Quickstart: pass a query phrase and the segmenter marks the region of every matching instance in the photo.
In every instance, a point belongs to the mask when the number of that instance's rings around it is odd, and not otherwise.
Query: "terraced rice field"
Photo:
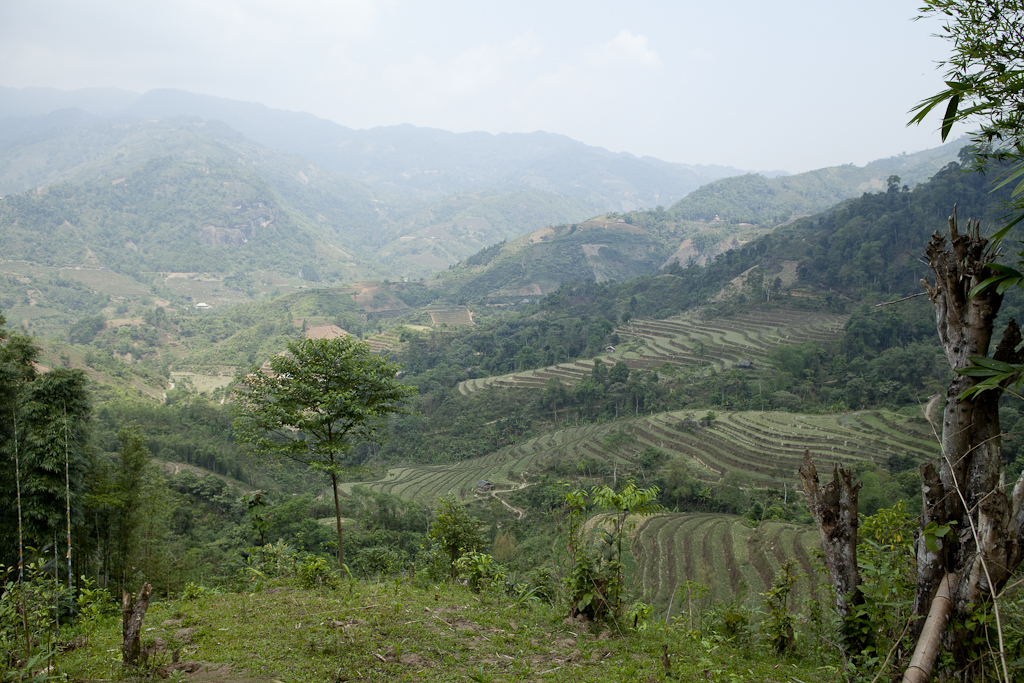
[[[643,340],[645,344],[636,360],[647,369],[656,368],[666,361],[675,366],[698,364],[702,362],[721,368],[733,366],[741,360],[748,360],[758,364],[767,364],[766,352],[771,348],[780,345],[793,345],[815,340],[819,341],[837,339],[842,336],[848,316],[810,312],[781,310],[768,312],[753,312],[711,320],[698,320],[689,316],[660,320],[637,319],[616,330],[622,338],[632,336]]]
[[[440,327],[443,323],[452,326],[474,326],[472,311],[467,307],[461,306],[451,308],[427,311],[431,318],[433,327]]]
[[[538,437],[479,458],[440,466],[414,466],[393,469],[386,478],[363,486],[427,504],[446,494],[471,499],[476,493],[476,481],[491,481],[499,492],[525,485],[531,473],[563,459],[615,467],[620,475],[642,476],[631,452],[613,456],[601,450],[601,440],[614,431],[626,431],[636,436],[635,452],[651,445],[687,462],[695,476],[714,481],[729,471],[746,475],[752,486],[787,484],[797,496],[800,489],[796,471],[807,449],[813,454],[820,472],[827,476],[833,462],[848,466],[865,460],[883,464],[893,452],[923,460],[939,454],[927,424],[885,411],[869,411],[836,415],[810,415],[753,411],[723,413],[710,428],[690,432],[683,421],[704,416],[682,412],[666,413],[631,420],[569,428]],[[787,557],[795,559],[802,577],[796,586],[794,599],[801,600],[817,587],[809,558],[820,543],[815,528],[767,520],[755,530],[739,517],[719,514],[666,513],[643,520],[634,533],[634,548],[645,599],[664,610],[678,585],[690,579],[709,588],[708,600],[739,601],[754,607]],[[685,606],[675,603],[672,614],[681,615]]]
[[[568,428],[504,448],[486,456],[448,465],[398,467],[385,479],[363,485],[429,504],[444,494],[471,498],[479,480],[489,481],[504,489],[520,485],[530,473],[564,459],[576,462],[595,461],[622,474],[643,477],[632,452],[611,455],[601,450],[602,438],[620,429],[636,436],[635,452],[650,445],[672,456],[684,458],[695,476],[714,482],[729,471],[746,475],[754,486],[778,486],[784,483],[795,491],[800,491],[797,470],[807,449],[815,459],[819,472],[828,473],[833,462],[848,465],[867,460],[883,466],[891,454],[909,455],[921,461],[935,457],[938,452],[928,426],[894,413],[879,411],[817,416],[786,413],[749,411],[724,413],[715,421],[713,427],[692,432],[681,428],[691,415],[685,412],[664,413],[625,421]]]
[[[400,344],[398,331],[392,330],[364,339],[365,342],[373,353],[377,353],[395,348]]]
[[[608,462],[614,459],[616,466],[625,470],[631,466],[626,458],[608,456],[600,450],[601,439],[617,425],[602,424],[566,429],[529,440],[523,443],[506,447],[482,457],[445,465],[392,468],[386,478],[374,482],[358,484],[374,490],[388,492],[406,499],[431,504],[441,496],[454,495],[464,499],[473,496],[476,489],[476,482],[484,480],[494,483],[497,490],[515,488],[525,483],[527,474],[560,458],[578,458],[584,456]],[[354,484],[345,484],[340,489],[347,492]]]
[[[757,366],[768,365],[767,350],[779,345],[836,339],[841,336],[848,316],[798,311],[773,311],[768,313],[754,312],[706,321],[688,315],[662,320],[635,319],[615,330],[624,341],[616,352],[602,356],[602,360],[611,364],[622,360],[632,369],[654,370],[666,363],[676,368],[691,366],[733,367],[742,360],[751,361]],[[492,377],[468,380],[459,384],[459,391],[465,394],[491,386],[515,388],[542,388],[549,378],[558,377],[564,384],[573,384],[592,372],[593,360],[579,360],[546,368]],[[630,338],[642,343],[638,350],[623,350]]]
[[[683,582],[693,581],[707,587],[709,592],[703,602],[736,600],[749,607],[760,605],[760,594],[769,588],[775,575],[787,560],[794,560],[794,569],[800,576],[791,599],[796,605],[818,588],[818,580],[811,563],[812,552],[820,547],[820,538],[815,527],[767,520],[756,529],[741,518],[731,515],[695,513],[667,513],[650,517],[638,526],[633,535],[633,552],[637,562],[636,572],[645,600],[660,609],[667,609],[671,597]],[[687,611],[687,604],[673,600],[672,614],[681,615]]]
[[[725,412],[715,421],[712,428],[691,432],[681,429],[684,412],[664,413],[633,421],[633,432],[643,445],[650,445],[687,459],[699,474],[713,478],[732,472],[744,473],[756,481],[798,484],[796,471],[802,462],[804,451],[809,450],[820,472],[828,472],[833,462],[848,465],[862,461],[870,461],[883,466],[892,454],[909,455],[920,461],[937,457],[938,448],[928,424],[886,411],[872,411],[833,415],[811,415],[777,412]]]

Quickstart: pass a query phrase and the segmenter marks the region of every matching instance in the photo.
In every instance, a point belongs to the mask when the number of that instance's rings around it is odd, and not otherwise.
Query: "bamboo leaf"
[[[989,377],[998,374],[1002,374],[997,371],[988,368],[980,367],[968,367],[955,369],[956,373],[962,376],[979,377]]]
[[[986,357],[970,357],[970,360],[981,367],[990,368],[1002,372],[1011,372],[1015,371],[1015,367],[1013,365],[1000,361],[994,359],[990,359]]]
[[[969,293],[969,297],[972,298],[988,289],[992,285],[1005,279],[1005,275],[997,275],[986,279],[971,289]]]
[[[941,132],[941,140],[945,142],[953,125],[957,118],[957,111],[960,101],[960,94],[957,93],[950,98],[943,121]]]

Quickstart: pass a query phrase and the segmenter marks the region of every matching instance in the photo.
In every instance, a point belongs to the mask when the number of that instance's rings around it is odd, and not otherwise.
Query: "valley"
[[[522,610],[588,612],[597,631],[602,598],[580,608],[565,595],[583,568],[621,591],[637,630],[648,619],[699,634],[711,626],[747,644],[768,622],[766,597],[787,580],[788,608],[823,630],[829,589],[817,555],[822,541],[807,509],[798,470],[808,453],[823,474],[842,466],[860,481],[859,511],[895,562],[912,563],[912,519],[922,512],[920,466],[940,459],[936,426],[952,374],[936,339],[933,308],[919,293],[926,267],[918,257],[954,201],[969,206],[988,224],[997,224],[1009,193],[959,169],[954,146],[872,162],[774,178],[632,158],[545,135],[460,137],[446,157],[423,151],[450,134],[410,126],[359,131],[327,126],[317,145],[295,139],[297,120],[210,100],[191,104],[225,115],[218,121],[178,109],[189,97],[159,92],[139,100],[131,111],[159,111],[153,119],[125,121],[88,117],[65,127],[26,117],[0,142],[0,300],[10,396],[58,381],[80,382],[84,406],[68,476],[76,500],[74,573],[109,591],[149,582],[170,599],[209,601],[222,590],[272,604],[272,590],[301,588],[372,607],[415,587],[452,601],[450,577],[493,584],[481,597],[523,622]],[[345,443],[336,466],[311,466],[302,458],[262,459],[236,440],[244,380],[296,342],[346,337],[364,341],[371,352],[401,365],[388,376],[416,390],[406,405],[378,416],[388,437]],[[1013,477],[1024,467],[1024,409],[1006,401],[998,406],[1004,466]],[[452,564],[438,530],[447,505],[465,515],[470,569]],[[654,506],[604,503],[631,485],[643,490]],[[999,323],[1024,311],[1017,289],[1006,291]],[[401,156],[375,158],[368,150],[405,135]],[[31,533],[54,528],[61,514],[42,506]],[[16,541],[5,516],[2,562],[9,567]],[[340,544],[347,562],[340,573],[328,567]],[[397,615],[420,598],[409,595],[389,604]],[[405,664],[396,644],[382,664]],[[583,644],[588,625],[568,620]],[[818,656],[805,633],[801,657]]]

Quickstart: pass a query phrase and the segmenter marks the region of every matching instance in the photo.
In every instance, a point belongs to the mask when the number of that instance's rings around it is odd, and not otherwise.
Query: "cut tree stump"
[[[843,623],[842,632],[843,656],[863,651],[872,641],[871,635],[859,629],[852,616],[855,607],[863,603],[857,559],[858,525],[858,494],[862,484],[852,482],[852,472],[834,464],[831,480],[822,485],[809,450],[805,450],[803,463],[798,470],[803,486],[808,508],[819,530],[827,568],[835,590],[835,608]]]
[[[128,591],[123,593],[122,607],[123,617],[123,635],[122,658],[124,666],[133,667],[138,666],[142,657],[141,636],[144,618],[149,606],[152,588],[148,582],[144,584],[136,600]]]

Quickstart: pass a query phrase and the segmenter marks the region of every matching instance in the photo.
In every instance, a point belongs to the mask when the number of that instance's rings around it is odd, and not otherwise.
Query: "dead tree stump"
[[[921,618],[928,613],[943,577],[952,573],[960,579],[949,595],[955,615],[966,616],[981,602],[992,600],[1021,561],[1024,551],[1020,532],[1024,522],[1024,476],[1009,498],[1003,490],[998,402],[1003,386],[965,396],[981,380],[974,375],[958,373],[976,366],[972,358],[987,358],[1002,297],[997,287],[979,290],[979,285],[995,274],[991,265],[998,256],[997,247],[981,235],[979,221],[968,221],[966,231],[960,232],[955,209],[948,222],[948,238],[936,231],[925,251],[935,279],[922,281],[935,308],[938,334],[951,369],[956,373],[948,388],[941,439],[942,453],[937,472],[931,462],[921,467],[924,508],[917,545],[918,573],[913,612]],[[960,627],[946,633],[946,647],[952,652],[961,675],[971,676],[975,660],[968,643],[968,632]],[[1011,319],[991,359],[1010,364],[1024,363],[1024,353],[1018,350],[1022,336],[1016,323]],[[956,526],[941,543],[929,544],[924,529],[929,524]]]
[[[142,657],[141,636],[144,618],[149,606],[152,588],[148,582],[144,584],[136,600],[128,591],[123,593],[122,607],[123,621],[123,632],[122,661],[125,666],[134,667],[139,665]]]
[[[857,563],[858,521],[858,495],[861,483],[853,484],[851,472],[835,464],[832,479],[823,486],[819,482],[817,470],[809,451],[805,451],[803,464],[798,471],[801,478],[808,507],[819,531],[822,542],[826,565],[835,590],[836,610],[842,621],[844,655],[863,651],[870,642],[870,636],[856,625],[851,617],[854,607],[864,602]]]

